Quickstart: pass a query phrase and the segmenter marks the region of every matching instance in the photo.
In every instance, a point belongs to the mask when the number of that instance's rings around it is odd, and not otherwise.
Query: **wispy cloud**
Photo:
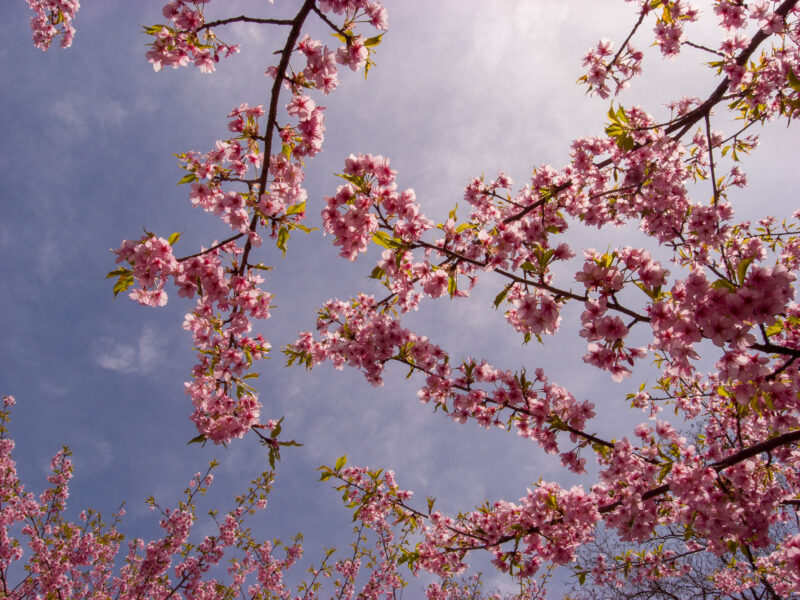
[[[96,95],[72,93],[57,100],[52,106],[52,111],[59,121],[61,127],[67,130],[73,136],[85,136],[97,131],[98,127],[105,128],[120,125],[129,116],[130,112],[120,101],[113,99],[97,99]],[[93,110],[87,111],[86,106],[90,102]]]
[[[108,337],[101,338],[96,342],[93,354],[95,363],[102,368],[122,373],[151,373],[162,358],[166,348],[166,342],[164,338],[158,335],[152,327],[145,327],[137,342],[133,343],[120,342]]]

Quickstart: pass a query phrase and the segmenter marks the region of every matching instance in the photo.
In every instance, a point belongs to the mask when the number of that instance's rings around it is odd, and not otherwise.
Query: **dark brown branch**
[[[716,206],[719,200],[719,192],[716,181],[714,161],[713,156],[713,145],[710,126],[710,119],[708,114],[704,116],[706,128],[706,135],[708,146],[708,151],[710,170],[710,174],[712,182],[713,196],[713,205]]]
[[[266,186],[269,170],[273,136],[277,127],[277,112],[280,93],[292,53],[299,37],[304,22],[315,5],[315,0],[306,0],[300,10],[292,21],[292,26],[281,54],[270,95],[269,109],[265,135],[264,160],[259,179],[258,193],[263,194]],[[249,237],[243,249],[242,262],[239,268],[239,275],[243,274],[247,264],[249,253],[252,247],[251,239]],[[256,212],[252,217],[249,227],[250,231],[255,231],[259,220],[259,216]]]
[[[796,430],[791,432],[780,435],[744,449],[726,458],[711,464],[710,467],[719,472],[729,467],[762,453],[769,452],[781,446],[788,445],[800,441],[800,430]],[[642,500],[647,500],[664,494],[669,491],[669,484],[664,484],[645,492],[642,496]],[[612,511],[620,505],[621,501],[616,502],[602,507],[598,510],[602,514],[607,513]]]
[[[788,445],[800,441],[800,429],[770,439],[740,451],[720,461],[715,462],[710,465],[715,471],[719,472],[727,468],[759,454],[773,450],[781,446]],[[641,499],[648,500],[666,494],[671,487],[667,484],[663,484],[642,494]],[[458,550],[466,550],[496,547],[503,543],[513,540],[516,536],[504,536],[492,544],[487,543],[483,546],[472,548],[462,548]],[[603,514],[610,513],[622,504],[621,499],[613,503],[599,508],[598,513]],[[524,533],[529,534],[540,533],[540,528],[534,527]],[[563,519],[557,518],[548,524],[552,525],[560,523]]]
[[[545,290],[560,297],[564,297],[583,302],[588,301],[588,296],[576,294],[573,292],[561,289],[542,282],[537,282],[521,277],[503,269],[494,269],[495,272],[515,282],[525,285],[531,285],[539,289]],[[482,268],[486,268],[487,262],[471,259],[451,250],[423,241],[418,241],[416,247],[424,247],[446,255],[451,258],[472,264]],[[650,318],[623,306],[613,299],[607,300],[607,307],[611,309],[629,316],[638,322],[650,322]]]
[[[615,447],[613,443],[573,427],[562,421],[563,427],[563,431],[569,432],[587,441],[612,449]],[[502,404],[488,398],[484,400],[488,404],[494,404],[502,408],[507,408],[515,413],[519,413],[530,416],[537,416],[533,412],[523,407],[506,404]],[[441,379],[445,379],[443,376],[417,365],[405,359],[398,357],[394,357],[390,359],[420,371],[430,376],[437,377]],[[466,392],[472,391],[468,387],[461,385],[457,385],[453,384],[453,388]]]
[[[637,21],[625,40],[624,40],[615,56],[606,67],[607,73],[611,68],[619,59],[638,29],[641,25],[645,17],[650,11],[649,5],[645,4],[641,11],[641,12]]]
[[[758,572],[758,567],[754,556],[748,544],[744,543],[742,545],[742,552],[747,559],[753,570],[753,572]],[[781,600],[773,587],[769,582],[765,576],[761,575],[759,579],[764,586],[766,591],[767,591],[771,600]]]
[[[725,54],[719,51],[712,49],[700,44],[695,43],[688,41],[683,41],[682,44],[688,46],[701,50],[723,57],[725,57]]]
[[[334,23],[321,11],[319,9],[315,4],[312,9],[329,27],[335,31],[340,34],[344,34],[344,31],[340,28]]]
[[[213,245],[209,248],[187,256],[176,259],[179,263],[190,259],[196,257],[201,256],[208,253],[213,251],[229,243],[238,239],[244,235],[244,233],[239,233]]]
[[[777,377],[795,362],[797,358],[796,356],[792,356],[781,366],[777,369],[766,376],[766,381],[772,381]]]
[[[564,423],[566,431],[584,439],[593,443],[599,445],[612,449],[614,448],[614,444],[606,440],[604,440],[593,435],[577,429],[573,427],[568,424]]]
[[[559,193],[567,189],[572,185],[572,181],[568,181],[552,189],[542,198],[531,205],[528,206],[521,211],[503,220],[503,223],[507,224],[513,222],[522,218],[529,213],[543,205],[549,200],[554,197]]]
[[[692,110],[664,130],[668,134],[679,131],[674,139],[679,139],[702,118],[709,113],[712,108],[723,99],[730,83],[730,79],[726,76],[704,103]],[[750,43],[737,57],[735,64],[740,67],[745,65],[758,48],[770,35],[760,30],[753,36]],[[775,12],[784,19],[799,0],[785,0]]]
[[[249,17],[242,15],[241,16],[209,22],[208,22],[197,28],[197,31],[208,29],[218,26],[238,22],[279,25],[293,25],[294,21],[293,20],[279,19],[266,19]]]
[[[779,447],[800,441],[800,430],[796,430],[769,439],[753,446],[744,449],[734,454],[711,465],[717,472],[762,453],[767,453]]]
[[[731,80],[726,76],[704,103],[669,124],[665,128],[665,134],[678,133],[672,138],[676,140],[681,138],[701,119],[708,115],[713,107],[725,98],[725,94]],[[770,36],[759,30],[753,37],[749,45],[737,57],[735,64],[739,66],[744,66],[760,45]],[[504,222],[508,223],[521,218],[545,202],[550,198],[546,197],[527,207],[519,213],[507,218]],[[785,0],[774,13],[785,18],[799,0]],[[612,159],[608,158],[594,165],[599,169],[612,165]],[[557,187],[550,197],[571,186],[571,181]],[[636,145],[634,150],[642,146]]]
[[[800,350],[770,343],[757,343],[751,345],[750,348],[773,354],[779,354],[796,358],[800,358]]]

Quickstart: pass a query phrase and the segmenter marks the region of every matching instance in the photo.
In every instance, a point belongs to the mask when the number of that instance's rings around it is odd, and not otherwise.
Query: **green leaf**
[[[646,294],[653,300],[658,300],[660,296],[661,286],[658,286],[654,289],[649,288],[640,282],[634,282],[634,285],[640,289]]]
[[[344,179],[349,182],[354,184],[360,189],[364,189],[365,185],[364,177],[359,176],[341,173],[336,173],[335,175]]]
[[[383,231],[377,231],[372,235],[372,240],[376,243],[388,249],[399,249],[403,247],[402,241],[389,235]]]
[[[306,201],[301,202],[292,205],[287,209],[286,214],[287,216],[297,214],[304,213],[306,209]]]
[[[659,473],[658,478],[659,483],[663,481],[665,477],[669,474],[673,466],[673,462],[666,462],[662,467]]]
[[[372,47],[377,46],[381,43],[381,39],[384,34],[380,34],[380,35],[369,38],[368,39],[364,41],[364,46],[369,48]]]
[[[586,571],[580,571],[578,574],[578,581],[581,586],[585,584],[586,579],[587,575]]]
[[[774,324],[766,328],[766,333],[768,337],[776,335],[782,332],[784,328],[784,324],[781,320],[777,320]]]
[[[259,373],[250,373],[242,377],[242,379],[254,379],[259,377]]]
[[[120,276],[124,276],[131,273],[131,271],[122,267],[121,267],[109,272],[106,276],[107,280],[109,278]]]
[[[542,268],[546,267],[550,262],[554,255],[554,251],[552,248],[541,254],[538,259],[539,263]]]
[[[787,74],[788,83],[790,87],[796,92],[800,93],[800,79],[794,73],[791,68]]]
[[[197,177],[195,173],[188,173],[179,180],[176,185],[179,185],[193,182],[197,180]]]
[[[385,270],[380,267],[376,266],[372,271],[369,277],[373,279],[378,279],[378,280],[382,279],[386,275]]]
[[[125,291],[132,285],[134,280],[132,276],[121,276],[114,286],[113,289],[113,293],[115,297],[121,292]]]
[[[334,467],[334,471],[338,472],[339,471],[344,467],[347,461],[347,459],[346,455],[343,455],[336,460]]]
[[[282,251],[285,257],[287,250],[287,243],[290,238],[289,232],[287,228],[282,226],[279,230],[277,238],[276,246]]]
[[[273,439],[277,438],[280,434],[282,430],[282,424],[283,418],[281,418],[276,424],[272,430],[270,437]]]
[[[605,129],[606,134],[615,140],[618,146],[622,149],[628,151],[633,150],[635,143],[633,138],[630,134],[626,125],[629,121],[622,105],[615,111],[612,104],[608,112],[608,116],[611,122]]]
[[[497,309],[505,298],[513,284],[514,283],[510,283],[497,295],[493,303],[493,309]]]
[[[282,153],[284,157],[288,160],[291,158],[292,150],[291,146],[287,145],[288,144],[283,144],[282,147]]]
[[[188,445],[196,443],[200,443],[204,444],[205,443],[207,439],[205,435],[203,434],[199,434],[199,435],[189,441],[187,444]]]
[[[448,279],[448,285],[447,289],[450,296],[452,298],[454,297],[457,291],[457,282],[455,274],[451,272]]]
[[[524,261],[519,267],[525,271],[535,271],[537,270],[537,266],[533,264],[533,263],[529,261]]]
[[[743,284],[745,279],[748,268],[753,261],[753,258],[748,258],[741,261],[737,268],[737,278],[740,285]]]
[[[144,29],[146,34],[151,35],[155,35],[161,32],[161,31],[165,26],[158,24],[157,25],[149,26],[143,26],[143,30]]]
[[[712,283],[711,287],[717,289],[724,289],[731,293],[736,292],[736,287],[732,283],[725,279],[719,279]]]
[[[175,244],[179,239],[181,234],[177,232],[173,232],[169,237],[167,241],[171,246]]]

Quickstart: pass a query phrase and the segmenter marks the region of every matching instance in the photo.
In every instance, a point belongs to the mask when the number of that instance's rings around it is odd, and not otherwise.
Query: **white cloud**
[[[98,99],[96,94],[81,94],[71,93],[57,100],[52,106],[52,110],[59,121],[59,126],[66,130],[74,137],[82,137],[96,132],[98,127],[103,128],[117,126],[121,124],[126,120],[130,113],[120,101],[109,99]],[[86,105],[92,105],[92,110],[87,112]]]
[[[152,327],[145,327],[138,341],[132,343],[120,342],[107,337],[100,338],[96,344],[93,352],[95,363],[102,368],[122,373],[151,373],[162,359],[164,354],[166,343],[163,337],[160,337]]]

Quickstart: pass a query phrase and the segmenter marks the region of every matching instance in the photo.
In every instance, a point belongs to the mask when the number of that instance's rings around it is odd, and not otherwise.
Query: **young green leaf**
[[[196,181],[197,177],[195,173],[188,173],[179,180],[176,185],[179,185],[189,183]]]

